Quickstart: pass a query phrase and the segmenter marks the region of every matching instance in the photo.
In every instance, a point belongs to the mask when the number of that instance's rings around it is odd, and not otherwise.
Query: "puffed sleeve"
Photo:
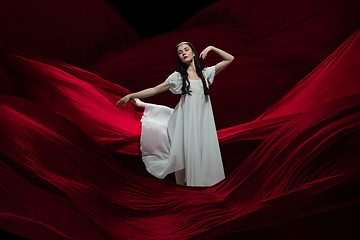
[[[169,90],[174,94],[181,94],[182,92],[182,81],[180,73],[176,71],[175,71],[165,80],[168,81],[170,84],[170,88]]]
[[[215,75],[215,65],[210,67],[204,68],[203,72],[204,70],[206,80],[207,80],[210,85],[213,83]]]

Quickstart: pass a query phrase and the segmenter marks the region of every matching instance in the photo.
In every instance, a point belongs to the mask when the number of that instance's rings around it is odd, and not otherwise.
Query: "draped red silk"
[[[252,239],[349,239],[356,231],[351,226],[359,212],[360,194],[360,68],[360,18],[356,10],[356,1],[281,1],[220,1],[199,12],[178,30],[140,41],[139,37],[107,1],[72,1],[56,4],[38,0],[37,4],[48,11],[49,16],[32,8],[32,4],[22,10],[23,18],[17,17],[19,9],[9,1],[1,11],[1,17],[8,22],[9,35],[1,39],[0,100],[0,229],[33,239],[219,239],[247,238]],[[216,78],[210,92],[227,177],[214,187],[186,187],[145,175],[139,154],[139,141],[142,111],[129,104],[125,108],[117,109],[114,105],[121,96],[162,82],[174,69],[174,46],[181,41],[191,41],[200,52],[206,45],[214,45],[233,54],[236,60]],[[180,97],[165,93],[145,100],[174,107]],[[45,45],[42,34],[34,34],[27,42],[19,40],[30,26],[36,26],[35,31],[50,31]],[[222,59],[210,52],[209,58],[201,63],[209,67]],[[40,14],[54,20],[54,25],[35,16]],[[21,21],[23,27],[16,32],[9,31]],[[308,222],[316,222],[317,229],[306,227]],[[68,22],[78,23],[70,29]],[[74,39],[70,45],[64,40]],[[92,25],[94,31],[85,31]],[[134,161],[135,165],[128,165],[128,161]],[[79,14],[66,15],[67,11]],[[343,219],[336,222],[328,219]]]

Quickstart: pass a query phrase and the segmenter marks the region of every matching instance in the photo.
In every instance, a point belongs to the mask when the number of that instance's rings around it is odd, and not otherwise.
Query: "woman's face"
[[[189,45],[184,43],[177,48],[177,52],[179,57],[182,62],[186,64],[190,64],[192,62],[195,55],[195,53],[194,53]]]

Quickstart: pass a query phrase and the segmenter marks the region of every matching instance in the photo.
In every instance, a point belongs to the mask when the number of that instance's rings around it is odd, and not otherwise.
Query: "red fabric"
[[[133,46],[105,55],[84,67],[106,79],[119,84],[133,92],[154,86],[164,81],[175,68],[175,46],[182,41],[190,41],[200,53],[207,45],[213,45],[227,51],[235,56],[234,62],[222,73],[216,76],[214,83],[210,88],[212,103],[216,122],[218,129],[249,122],[257,118],[319,64],[359,28],[360,16],[356,10],[360,7],[358,1],[352,0],[341,1],[335,0],[326,1],[322,0],[309,1],[299,0],[290,1],[282,0],[271,0],[261,1],[243,0],[239,1],[229,0],[217,2],[197,14],[176,31],[161,35]],[[169,92],[147,99],[149,101],[174,107],[178,101],[178,97]],[[217,55],[211,52],[206,60],[202,62],[204,68],[218,63],[222,59]]]
[[[1,69],[0,124],[0,228],[32,239],[208,239],[218,236],[259,236],[260,231],[282,231],[294,221],[303,226],[305,221],[329,214],[336,218],[343,207],[359,212],[360,194],[360,90],[358,65],[360,56],[360,17],[356,12],[356,1],[279,1],[220,1],[198,13],[178,30],[136,43],[120,42],[105,50],[100,45],[95,54],[88,47],[95,42],[85,40],[88,35],[79,33],[86,45],[78,44],[72,48],[53,39],[42,48],[40,44],[33,48],[24,46],[10,47],[3,42],[0,54]],[[114,104],[123,94],[159,84],[174,70],[174,45],[183,40],[192,42],[199,51],[207,45],[215,45],[235,55],[235,60],[228,69],[218,75],[210,89],[227,178],[213,187],[207,188],[178,186],[170,181],[142,177],[133,174],[134,170],[125,161],[135,161],[140,167],[139,142],[141,110],[129,105],[124,109],[115,109]],[[147,100],[172,106],[178,101],[178,96],[165,93]],[[65,26],[51,29],[68,37],[80,27],[69,28]],[[301,237],[319,239],[321,229],[316,229]],[[202,64],[209,67],[220,60],[213,54]],[[82,12],[93,9],[86,1],[70,1],[83,7]],[[95,61],[91,60],[100,53],[106,53],[114,47],[121,47],[118,51],[104,55]],[[105,42],[113,40],[113,35],[104,36],[94,30],[94,39],[101,35]],[[127,27],[121,34],[135,36],[132,30]],[[112,19],[122,19],[115,11],[107,16]],[[99,28],[111,25],[116,22],[99,23]],[[10,21],[16,14],[1,15]],[[279,235],[275,239],[289,239],[288,235]],[[49,3],[38,1],[46,9]],[[64,52],[48,47],[59,46]],[[8,3],[8,12],[15,7]],[[99,0],[98,5],[109,6]],[[58,54],[67,52],[67,58]],[[348,232],[340,237],[349,238]]]
[[[13,53],[2,51],[1,54],[2,65],[6,73],[11,80],[11,87],[8,88],[7,94],[14,95],[38,103],[51,109],[58,114],[75,123],[85,132],[102,146],[110,150],[126,153],[139,155],[140,121],[142,114],[140,110],[134,112],[133,107],[120,111],[114,105],[119,100],[119,96],[129,93],[129,91],[113,83],[107,81],[94,74],[64,63],[53,60],[49,60],[37,57],[38,61],[23,57]],[[17,71],[20,67],[24,71]]]
[[[55,59],[78,66],[81,66],[98,57],[102,54],[112,51],[120,46],[130,43],[139,41],[140,37],[129,25],[111,4],[106,0],[79,0],[73,1],[69,0],[60,2],[54,1],[35,0],[33,1],[19,0],[17,1],[9,1],[0,3],[0,14],[1,30],[0,46],[11,50],[23,52],[49,58]]]

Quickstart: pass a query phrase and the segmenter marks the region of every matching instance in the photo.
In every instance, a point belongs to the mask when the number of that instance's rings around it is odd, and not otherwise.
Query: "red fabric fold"
[[[119,110],[114,106],[120,97],[130,92],[125,89],[105,80],[92,73],[58,61],[41,58],[36,58],[40,61],[38,61],[6,51],[1,51],[1,64],[7,75],[12,79],[11,82],[13,90],[9,94],[33,101],[47,107],[60,115],[73,122],[102,146],[116,152],[139,155],[139,148],[141,109],[128,108]]]
[[[288,121],[308,110],[328,101],[358,93],[360,93],[360,83],[358,80],[360,77],[360,72],[358,66],[358,62],[360,62],[360,28],[317,67],[303,79],[298,83],[286,94],[278,101],[252,122],[247,123],[224,129],[218,131],[219,139],[220,143],[231,142],[242,140],[261,139],[265,139],[268,135]]]
[[[187,188],[161,180],[141,178],[128,173],[98,145],[85,134],[75,125],[54,113],[27,101],[14,97],[2,96],[0,109],[4,116],[1,120],[1,140],[0,149],[4,163],[32,184],[29,189],[42,189],[64,198],[67,204],[61,204],[64,208],[69,204],[98,227],[97,235],[103,233],[107,238],[114,239],[136,238],[141,239],[169,239],[197,237],[205,239],[231,231],[245,231],[269,227],[296,219],[355,204],[360,202],[359,187],[359,176],[360,166],[358,161],[360,137],[360,94],[331,101],[306,112],[283,126],[272,134],[229,176],[223,181],[211,188]],[[65,228],[68,236],[75,235],[65,222],[58,226],[52,222],[54,228]],[[23,196],[11,194],[12,200],[19,203]],[[22,208],[31,209],[31,202],[22,202]],[[21,235],[28,236],[28,232],[24,229]],[[12,212],[14,207],[8,206],[6,210]],[[75,232],[87,231],[87,226]],[[48,225],[47,221],[42,217],[44,224]],[[68,211],[62,211],[65,217]],[[50,213],[41,213],[46,216]]]

